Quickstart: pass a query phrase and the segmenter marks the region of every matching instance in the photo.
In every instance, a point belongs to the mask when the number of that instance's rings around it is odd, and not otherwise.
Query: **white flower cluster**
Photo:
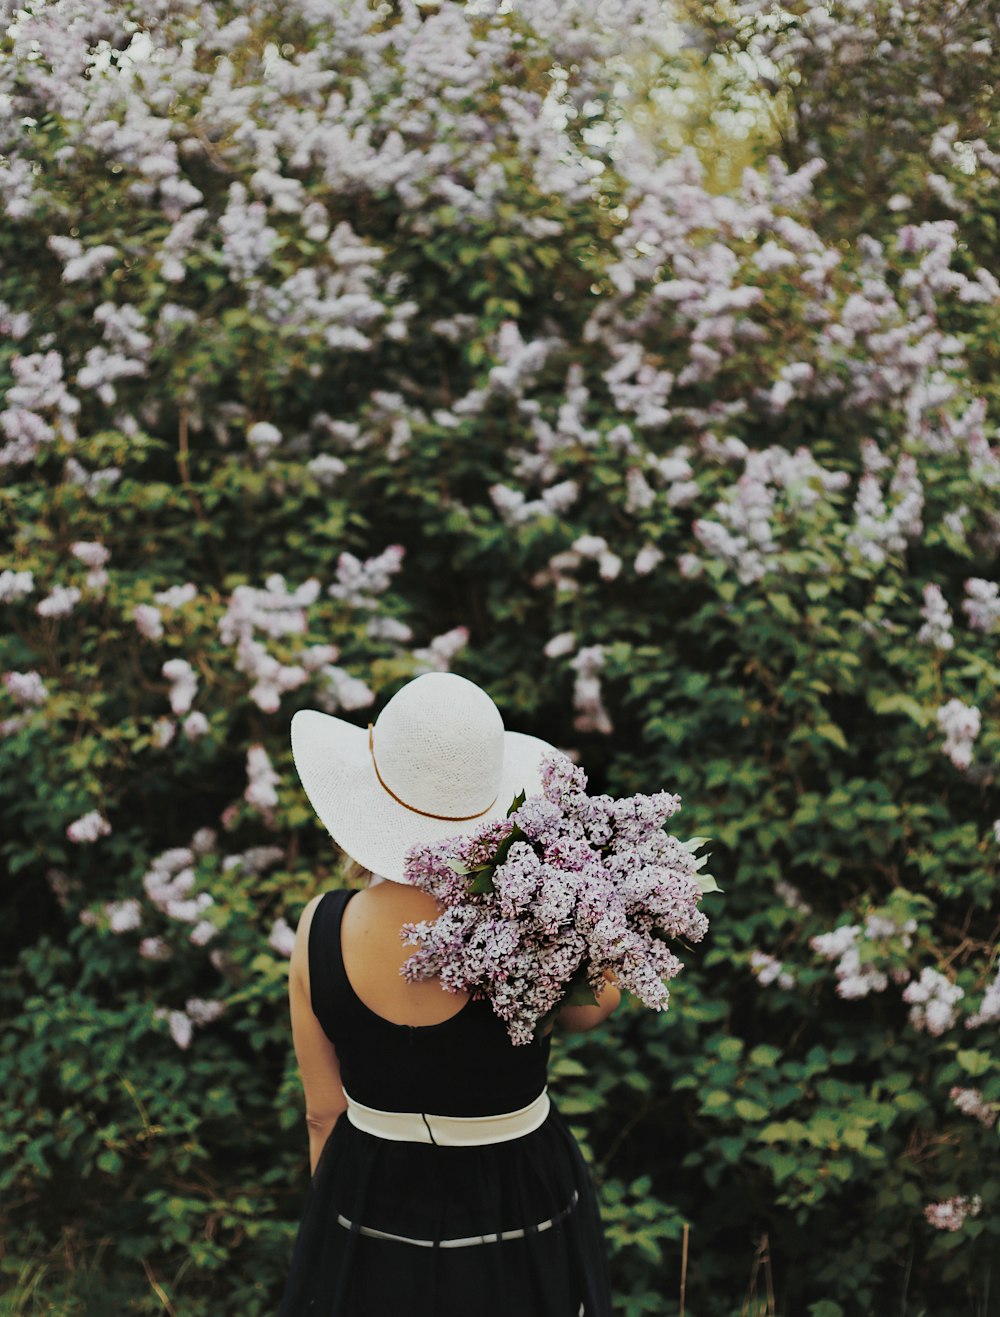
[[[499,484],[490,487],[489,494],[505,525],[512,526],[530,522],[544,516],[558,517],[568,511],[579,497],[579,487],[576,481],[565,480],[542,490],[538,498],[529,500],[523,491]]]
[[[191,997],[186,1000],[184,1010],[161,1007],[154,1009],[153,1018],[167,1020],[171,1036],[178,1047],[186,1050],[192,1041],[193,1027],[202,1027],[218,1018],[225,1010],[225,1004],[219,1000]]]
[[[890,554],[902,554],[910,541],[917,540],[923,529],[922,514],[924,497],[915,457],[909,453],[901,453],[888,489],[893,501],[892,509],[888,510],[877,474],[869,469],[861,476],[853,508],[855,523],[846,538],[846,544],[855,548],[863,559],[875,566],[882,565]],[[873,449],[865,447],[865,453],[869,460]]]
[[[842,925],[828,933],[815,935],[808,941],[813,950],[828,960],[836,960],[837,995],[845,999],[855,999],[887,989],[890,976],[880,970],[868,959],[862,960],[862,949],[865,943],[883,943],[897,937],[904,948],[910,947],[917,926],[915,920],[909,919],[901,926],[885,915],[870,913],[865,919],[863,927],[857,924]],[[906,970],[900,967],[891,975],[897,982],[906,977]]]
[[[931,645],[941,651],[948,651],[954,647],[954,639],[952,632],[953,619],[948,605],[939,587],[933,583],[927,583],[923,591],[923,605],[920,611],[925,620],[917,635],[918,641],[923,644]]]
[[[195,945],[204,945],[216,935],[218,930],[212,921],[204,917],[205,911],[215,903],[210,892],[191,893],[197,879],[194,867],[197,855],[211,850],[215,843],[216,835],[213,829],[198,829],[190,846],[171,848],[157,856],[143,877],[143,887],[152,904],[162,913],[179,922],[193,924],[188,939]],[[167,959],[170,953],[169,946],[160,938],[143,939],[139,953],[151,959]]]
[[[10,569],[4,569],[0,574],[0,602],[15,602],[25,597],[33,591],[35,586],[34,575],[30,570],[18,571]]]
[[[72,613],[75,606],[81,597],[81,591],[78,587],[57,585],[52,588],[49,594],[36,605],[36,611],[38,615],[47,618],[57,618],[67,616]]]
[[[939,1036],[954,1025],[958,1015],[957,1004],[964,996],[964,990],[931,967],[925,966],[921,971],[920,978],[908,984],[902,993],[903,1000],[911,1005],[909,1019],[915,1029]]]
[[[744,456],[744,471],[740,478],[712,508],[713,517],[696,518],[692,525],[693,535],[709,556],[719,558],[731,566],[742,584],[752,584],[777,567],[781,551],[772,522],[780,493],[786,514],[813,508],[825,494],[843,489],[850,480],[848,473],[828,470],[817,463],[807,448],[801,447],[792,453],[776,445],[757,451],[747,450]],[[696,556],[690,554],[683,573],[688,576],[697,574],[698,564]]]
[[[160,670],[170,683],[169,698],[172,711],[177,716],[188,713],[193,702],[198,686],[198,678],[192,666],[186,659],[175,658],[165,662]]]
[[[949,1097],[956,1107],[964,1114],[974,1118],[988,1128],[992,1128],[997,1119],[1000,1104],[987,1102],[981,1089],[953,1086],[949,1092]]]
[[[27,672],[9,671],[3,674],[3,682],[12,698],[22,707],[39,706],[46,702],[48,695],[43,679],[37,671],[32,670]]]
[[[753,949],[750,954],[750,968],[762,986],[767,986],[776,980],[781,988],[790,989],[795,985],[796,980],[793,974],[784,968],[783,962],[772,954],[758,949]]]
[[[961,606],[968,616],[969,624],[973,629],[985,632],[991,632],[1000,620],[1000,585],[996,582],[980,578],[968,578],[963,585],[967,594]]]
[[[108,820],[97,810],[92,810],[70,823],[65,831],[69,840],[78,844],[87,844],[95,842],[101,837],[109,835],[112,830]]]
[[[957,698],[953,698],[938,708],[936,714],[937,725],[946,737],[941,749],[957,769],[963,770],[969,768],[972,760],[973,746],[981,726],[981,712],[976,706],[967,705]]]
[[[286,664],[270,653],[265,643],[255,637],[255,630],[275,639],[304,634],[307,628],[306,611],[318,598],[322,586],[317,578],[310,578],[294,590],[290,590],[283,575],[275,573],[266,578],[264,590],[245,585],[235,587],[218,627],[221,639],[236,648],[235,668],[253,680],[249,698],[264,712],[273,713],[279,710],[282,694],[301,686],[309,680],[310,673],[337,654],[334,646],[312,646],[297,655],[298,663]]]
[[[415,649],[412,654],[417,663],[416,673],[431,671],[448,672],[455,656],[467,645],[469,638],[468,627],[458,626],[432,639],[427,647]]]
[[[140,603],[133,608],[132,618],[141,634],[147,639],[154,641],[161,639],[164,634],[162,610],[177,610],[192,602],[197,596],[197,588],[194,583],[188,582],[182,585],[178,584],[153,594],[154,604]]]
[[[273,925],[268,938],[268,944],[282,956],[290,958],[294,948],[296,934],[283,916],[277,919]]]
[[[982,1001],[977,1011],[967,1016],[964,1023],[966,1028],[977,1028],[987,1023],[992,1023],[1000,1020],[1000,966],[992,982],[987,988]]]
[[[341,710],[349,712],[361,708],[369,707],[375,700],[374,692],[359,678],[353,676],[339,666],[329,664],[319,670],[320,683],[317,689],[317,701],[323,710],[332,714]]]
[[[243,793],[244,798],[251,807],[266,813],[279,803],[276,788],[281,778],[274,769],[264,746],[260,743],[249,746],[246,759],[247,785]]]
[[[362,561],[349,552],[342,552],[338,559],[335,582],[329,586],[327,592],[330,597],[360,609],[373,610],[378,606],[377,596],[387,590],[395,574],[400,570],[405,552],[403,545],[389,545],[381,554]]]
[[[582,648],[571,661],[570,665],[576,672],[573,694],[573,702],[575,713],[573,725],[576,730],[582,732],[595,732],[605,735],[612,734],[614,727],[603,702],[600,674],[605,662],[604,648],[601,644]]]
[[[90,282],[105,272],[111,262],[119,258],[121,254],[117,248],[108,244],[99,244],[86,248],[80,240],[69,235],[50,234],[45,243],[63,262],[62,282],[66,283],[81,282]]]
[[[925,1205],[924,1216],[935,1229],[953,1231],[959,1230],[967,1216],[977,1216],[981,1209],[982,1201],[981,1195],[955,1196],[944,1201]]]

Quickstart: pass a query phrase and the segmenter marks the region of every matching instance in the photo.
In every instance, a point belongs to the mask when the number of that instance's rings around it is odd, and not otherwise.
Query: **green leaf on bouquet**
[[[499,867],[506,859],[512,845],[515,841],[526,839],[526,834],[514,823],[509,834],[500,843],[494,855],[492,863],[494,868]]]
[[[492,893],[494,890],[492,866],[480,871],[476,871],[476,875],[469,885],[469,892],[474,895],[483,895]]]
[[[450,859],[445,862],[450,869],[457,874],[462,875],[468,874],[470,871],[467,866],[455,860]]]
[[[682,843],[685,848],[692,852],[696,850],[702,845],[712,840],[710,837],[694,837]]]
[[[714,877],[709,874],[700,873],[696,875],[696,880],[700,889],[703,894],[711,892],[723,892],[724,890],[719,887]]]
[[[523,788],[519,794],[515,796],[507,812],[508,817],[516,811],[526,800],[526,794]]]

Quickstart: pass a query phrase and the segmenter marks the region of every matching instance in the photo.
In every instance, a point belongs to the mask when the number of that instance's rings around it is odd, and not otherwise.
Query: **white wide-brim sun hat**
[[[537,737],[505,730],[498,708],[484,689],[458,674],[431,672],[412,679],[389,700],[374,723],[362,728],[339,717],[313,710],[298,710],[291,720],[291,747],[297,772],[314,811],[339,847],[362,866],[392,881],[405,882],[404,859],[410,847],[470,833],[484,823],[505,817],[515,796],[523,790],[528,797],[541,791],[541,759],[555,747]]]

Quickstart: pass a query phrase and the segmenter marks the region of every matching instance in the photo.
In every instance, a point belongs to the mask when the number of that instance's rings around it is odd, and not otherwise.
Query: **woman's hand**
[[[558,1016],[559,1029],[566,1031],[585,1031],[593,1028],[602,1023],[617,1007],[621,998],[621,991],[617,982],[617,977],[612,970],[605,970],[604,975],[606,986],[600,991],[597,1003],[593,1005],[576,1005],[563,1007]]]

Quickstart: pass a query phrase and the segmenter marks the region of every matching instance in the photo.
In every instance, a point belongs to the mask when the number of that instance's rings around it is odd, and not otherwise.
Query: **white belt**
[[[349,1219],[340,1213],[337,1218],[338,1225],[355,1230],[366,1237],[430,1248],[450,1248],[465,1247],[519,1239],[551,1228],[567,1217],[577,1204],[580,1191],[574,1190],[569,1204],[554,1217],[538,1223],[528,1228],[517,1228],[486,1235],[447,1238],[438,1240],[403,1236],[362,1225],[355,1227]]]
[[[418,1112],[399,1112],[376,1109],[358,1102],[345,1092],[348,1104],[346,1114],[350,1123],[360,1130],[383,1139],[449,1146],[483,1145],[517,1139],[540,1127],[548,1116],[550,1105],[546,1087],[531,1103],[515,1111],[493,1115],[472,1117],[457,1117]]]

